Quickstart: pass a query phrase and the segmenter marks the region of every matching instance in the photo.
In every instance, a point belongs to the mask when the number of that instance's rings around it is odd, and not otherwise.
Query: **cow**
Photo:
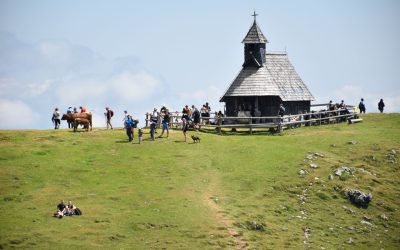
[[[92,130],[92,114],[90,113],[74,113],[72,114],[63,114],[61,120],[66,120],[72,123],[73,123],[76,118],[80,118],[87,119],[89,122],[90,126],[90,130]]]
[[[87,130],[85,131],[89,131],[89,129],[90,121],[88,119],[82,118],[75,118],[73,122],[74,132],[78,131],[77,130],[78,125],[83,125],[83,127]]]

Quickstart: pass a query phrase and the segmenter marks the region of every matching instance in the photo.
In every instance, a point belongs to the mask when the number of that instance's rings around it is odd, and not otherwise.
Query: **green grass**
[[[188,132],[201,136],[201,143],[184,142],[181,131],[172,131],[170,137],[149,142],[147,133],[143,145],[129,143],[123,130],[95,130],[88,133],[73,133],[67,130],[21,131],[0,131],[0,249],[153,249],[215,249],[245,246],[251,249],[322,249],[366,249],[397,249],[400,244],[400,176],[399,172],[400,142],[400,114],[366,114],[362,123],[349,125],[341,124],[286,130],[282,136],[263,134],[234,136],[230,133],[220,136],[210,133]],[[343,195],[345,188],[356,188],[373,194],[373,200],[367,209],[359,208],[351,204]],[[51,217],[60,199],[71,200],[83,211],[83,215],[56,219]],[[355,174],[329,180],[328,176],[341,165],[358,168]],[[316,170],[309,167],[310,161],[304,159],[311,152],[324,154],[311,162],[320,166]],[[397,151],[397,163],[388,162],[387,155],[393,149]],[[371,218],[372,227],[360,223],[365,215]],[[299,169],[305,169],[310,173],[303,177],[298,176]],[[299,196],[305,194],[306,204],[301,204]],[[385,214],[390,220],[380,220],[380,214]],[[310,234],[306,240],[304,231],[307,227]],[[350,237],[354,243],[346,243]],[[354,145],[348,141],[358,141]]]

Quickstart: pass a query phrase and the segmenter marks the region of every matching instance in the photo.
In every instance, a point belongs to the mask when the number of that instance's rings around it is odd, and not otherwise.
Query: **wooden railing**
[[[240,129],[249,129],[249,134],[253,133],[253,129],[258,129],[262,128],[271,129],[277,132],[281,132],[285,129],[294,128],[304,126],[311,126],[344,122],[351,118],[355,118],[356,116],[352,109],[339,109],[332,111],[321,111],[302,114],[290,115],[286,115],[282,117],[278,116],[248,117],[201,117],[198,129],[205,128],[214,128],[220,134],[223,128]],[[181,118],[182,114],[178,112],[174,112],[170,114],[170,120],[169,124],[171,128],[181,128],[182,124]],[[150,113],[146,113],[146,127],[149,127],[151,115]],[[157,127],[161,127],[161,117],[159,116]]]

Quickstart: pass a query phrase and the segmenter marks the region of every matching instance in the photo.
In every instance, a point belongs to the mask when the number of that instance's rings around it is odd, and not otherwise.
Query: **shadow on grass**
[[[127,140],[119,140],[117,141],[115,142],[117,143],[131,143]]]

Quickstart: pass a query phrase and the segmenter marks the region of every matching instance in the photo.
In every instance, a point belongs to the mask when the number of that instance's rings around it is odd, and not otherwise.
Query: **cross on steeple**
[[[258,13],[257,15],[254,9],[254,14],[252,15],[254,18],[254,22],[256,22],[256,16],[258,16]]]

